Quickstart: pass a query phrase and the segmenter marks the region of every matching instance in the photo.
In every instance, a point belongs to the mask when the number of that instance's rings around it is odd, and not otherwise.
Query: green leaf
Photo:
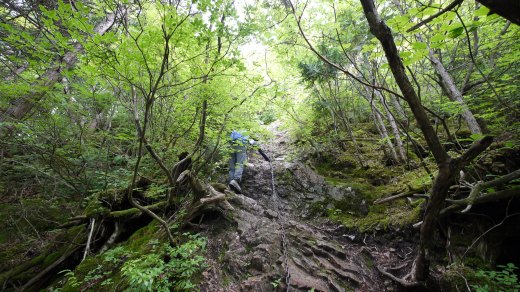
[[[473,134],[469,137],[474,141],[479,140],[483,138],[485,136],[482,134],[475,133],[477,134]]]
[[[418,42],[420,41],[413,43],[412,48],[417,51],[427,49],[427,47],[426,43],[422,42]]]
[[[456,28],[455,28],[450,31],[449,35],[451,38],[455,38],[459,36],[464,32],[464,28],[461,26]]]
[[[440,42],[445,40],[446,39],[446,35],[442,33],[439,33],[435,34],[435,35],[431,37],[430,41],[433,42]]]
[[[439,9],[431,7],[429,7],[423,10],[423,15],[425,16],[432,15],[438,12],[439,10]]]
[[[490,10],[490,9],[485,6],[481,6],[478,10],[475,11],[475,16],[485,16],[489,14]]]

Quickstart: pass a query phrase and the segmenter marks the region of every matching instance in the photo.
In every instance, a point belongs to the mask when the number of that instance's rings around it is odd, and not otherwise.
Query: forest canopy
[[[214,212],[228,214],[237,208],[226,189],[231,130],[237,130],[267,146],[284,135],[284,146],[268,146],[279,159],[280,177],[288,162],[299,161],[332,183],[341,182],[366,197],[351,199],[368,210],[365,215],[339,204],[313,205],[312,209],[327,209],[318,215],[358,231],[362,225],[349,225],[359,217],[386,216],[391,210],[408,213],[407,229],[415,222],[417,245],[407,274],[399,278],[383,269],[381,273],[403,286],[427,286],[438,232],[449,230],[453,214],[465,214],[475,205],[501,202],[491,208],[507,215],[498,219],[482,210],[477,211],[511,226],[518,203],[520,79],[519,8],[515,1],[431,1],[427,3],[405,0],[377,1],[206,1],[135,1],[9,0],[0,3],[0,217],[6,226],[0,234],[0,260],[5,263],[0,275],[3,287],[42,288],[37,283],[56,281],[50,275],[67,262],[78,264],[78,254],[102,254],[124,240],[153,219],[165,245],[157,254],[182,253],[174,248],[204,249],[206,243],[200,236],[183,233]],[[70,239],[70,230],[79,226],[83,227],[70,246],[50,248],[44,244],[57,241],[59,229]],[[490,266],[501,264],[499,251],[481,256]],[[407,197],[413,203],[382,208],[379,204]],[[188,289],[194,280],[177,276],[175,289]],[[51,251],[61,256],[44,264],[35,255],[47,255]],[[277,147],[290,147],[291,155],[276,154]],[[204,269],[201,257],[191,273]],[[519,257],[512,252],[508,261],[518,264]],[[487,225],[473,218],[467,220],[483,228]],[[123,269],[126,279],[131,279],[132,271]],[[276,185],[271,163],[273,193]]]

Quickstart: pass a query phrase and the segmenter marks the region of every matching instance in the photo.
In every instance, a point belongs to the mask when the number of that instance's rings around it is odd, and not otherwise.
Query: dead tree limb
[[[478,197],[473,201],[472,205],[477,205],[486,203],[503,201],[507,199],[513,198],[520,197],[520,187],[515,187],[517,188],[508,189],[487,194],[483,196]],[[441,216],[445,216],[463,208],[465,204],[453,204],[443,209],[440,213]]]
[[[409,197],[414,195],[415,193],[415,191],[411,191],[409,192],[401,193],[399,194],[383,198],[378,199],[374,201],[374,204],[381,204],[386,203],[397,200],[403,198]]]
[[[112,219],[127,220],[137,218],[144,213],[141,209],[137,208],[132,208],[128,209],[116,211],[113,211],[104,216],[105,219]],[[76,216],[69,219],[69,221],[56,228],[61,229],[79,225],[84,224],[88,222],[89,217],[85,215],[81,216]],[[168,203],[167,201],[163,201],[153,204],[145,206],[141,206],[141,207],[153,212],[160,210],[167,207]]]
[[[387,197],[378,199],[374,201],[374,204],[381,204],[386,203],[397,200],[403,198],[415,197],[416,198],[423,198],[427,199],[429,196],[426,194],[417,193],[420,190],[414,189],[412,190],[394,195]]]
[[[504,184],[510,181],[520,177],[520,169],[503,176],[491,181],[483,182],[478,182],[473,188],[467,198],[462,199],[458,200],[445,200],[451,204],[460,205],[467,205],[465,209],[460,212],[465,213],[469,211],[475,203],[477,199],[481,194],[482,190],[492,187],[499,186]],[[488,196],[493,196],[493,194],[489,194]]]

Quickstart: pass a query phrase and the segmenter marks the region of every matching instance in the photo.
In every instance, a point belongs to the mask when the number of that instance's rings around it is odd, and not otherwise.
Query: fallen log
[[[3,289],[16,288],[22,291],[35,291],[39,290],[39,286],[43,284],[50,278],[54,276],[58,267],[64,262],[73,256],[84,247],[87,237],[86,230],[80,226],[76,226],[62,231],[54,240],[49,243],[44,252],[32,259],[21,263],[0,275],[0,284]],[[18,285],[25,284],[20,288]],[[37,276],[32,276],[37,273]]]
[[[391,195],[389,197],[381,198],[378,199],[373,202],[373,204],[381,204],[393,201],[402,198],[413,197],[411,196],[418,197],[422,197],[426,196],[424,193],[431,188],[431,184],[424,184],[419,186],[415,186],[407,185],[408,190],[402,189],[401,191],[395,192]]]
[[[23,291],[32,290],[32,288],[31,287],[40,282],[47,277],[51,273],[55,273],[52,271],[56,268],[72,255],[80,250],[83,246],[78,246],[69,250],[64,254],[57,260],[40,272],[26,283],[21,289]]]
[[[42,254],[17,266],[12,269],[0,274],[0,285],[5,288],[5,286],[6,282],[12,279],[13,277],[18,276],[30,269],[41,264],[45,259],[47,255],[46,254]]]

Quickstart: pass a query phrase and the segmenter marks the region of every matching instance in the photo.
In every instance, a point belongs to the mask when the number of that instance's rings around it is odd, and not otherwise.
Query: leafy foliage
[[[323,58],[317,58],[299,34],[287,2],[265,1],[251,5],[228,0],[209,1],[205,0],[179,1],[175,6],[169,1],[59,1],[3,1],[0,5],[0,195],[9,205],[0,216],[8,224],[0,236],[2,244],[17,242],[33,243],[46,237],[40,234],[81,213],[91,217],[102,217],[110,211],[103,198],[128,187],[135,174],[155,181],[143,195],[145,200],[163,200],[171,189],[157,160],[163,162],[169,172],[182,153],[193,154],[193,167],[201,177],[224,181],[229,131],[241,128],[261,139],[270,135],[260,125],[282,120],[303,156],[321,162],[334,161],[337,176],[357,171],[378,184],[391,179],[381,169],[401,163],[395,170],[403,174],[421,165],[431,166],[420,130],[411,118],[411,110],[403,105],[380,44],[370,34],[360,6],[350,1],[335,2],[319,1],[307,6],[296,5],[295,12],[309,41]],[[496,136],[506,133],[507,145],[518,145],[520,123],[518,119],[520,75],[520,28],[490,14],[487,8],[466,1],[413,32],[406,31],[415,24],[437,13],[447,4],[437,0],[425,5],[418,1],[403,0],[394,5],[380,5],[381,14],[392,30],[403,61],[444,146],[455,148],[457,143],[472,142],[482,136],[469,134],[460,116],[466,108],[448,99],[429,58],[436,56],[445,67],[463,96],[464,103],[488,132]],[[115,248],[104,254],[103,267],[93,266],[82,279],[69,270],[65,274],[72,289],[99,281],[102,285],[115,285],[112,273],[104,268],[121,265],[122,276],[132,290],[191,289],[193,276],[202,268],[204,244],[202,238],[195,237],[175,249],[155,243],[153,253],[143,255],[129,249]],[[116,17],[106,33],[94,29],[112,17]],[[431,177],[421,173],[421,179],[407,177],[408,183],[424,183]],[[151,151],[139,154],[140,141],[145,141]],[[402,216],[407,225],[417,214],[415,207],[411,216]],[[23,104],[30,109],[18,117],[11,112],[23,109]],[[402,159],[390,157],[400,146]],[[146,131],[141,140],[139,125],[146,125]],[[10,254],[9,263],[16,261],[16,255]],[[491,277],[491,273],[483,272],[482,277]]]
[[[501,270],[495,271],[481,270],[477,271],[475,275],[478,280],[483,282],[486,284],[472,284],[471,287],[475,289],[475,291],[481,292],[488,291],[516,291],[520,290],[520,283],[517,276],[514,271],[518,269],[513,263],[509,263],[506,265],[500,265],[496,266]]]
[[[206,239],[196,235],[190,235],[187,242],[177,247],[172,247],[168,245],[164,245],[155,249],[150,253],[131,260],[125,263],[121,269],[123,275],[129,283],[129,289],[136,291],[160,291],[185,290],[194,288],[193,278],[204,266],[204,257],[199,254],[205,251]]]
[[[133,250],[126,246],[118,246],[107,251],[100,256],[100,260],[90,259],[89,268],[85,275],[81,276],[70,270],[65,270],[61,272],[65,277],[66,282],[63,289],[55,289],[55,291],[71,291],[96,287],[104,287],[108,289],[125,287],[127,291],[183,291],[193,289],[197,280],[197,276],[205,266],[204,254],[206,245],[206,239],[199,235],[184,234],[188,239],[178,246],[172,247],[168,244],[161,243],[157,240],[150,240],[151,249],[143,253]]]

